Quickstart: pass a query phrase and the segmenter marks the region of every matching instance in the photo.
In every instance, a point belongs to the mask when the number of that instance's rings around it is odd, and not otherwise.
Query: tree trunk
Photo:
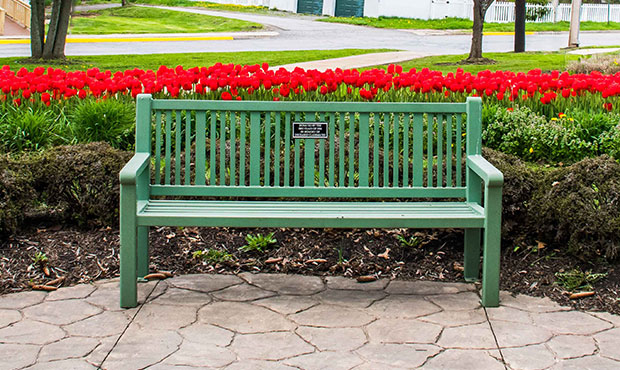
[[[484,19],[487,11],[491,4],[495,0],[474,0],[474,16],[472,34],[472,40],[470,52],[468,58],[464,61],[471,63],[480,62],[485,60],[482,56],[482,43],[484,23]]]
[[[514,52],[525,52],[525,36],[526,14],[526,0],[515,0],[515,25]]]
[[[38,59],[42,57],[43,52],[45,28],[45,7],[44,0],[31,0],[30,4],[31,6],[31,27],[30,31],[31,43],[31,57],[34,59]]]
[[[47,36],[42,55],[43,59],[65,59],[65,45],[71,11],[71,0],[54,0],[52,7],[52,13]]]

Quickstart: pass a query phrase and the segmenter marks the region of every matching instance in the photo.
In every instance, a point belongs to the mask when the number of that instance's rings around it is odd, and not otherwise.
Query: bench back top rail
[[[153,157],[151,194],[178,196],[316,197],[405,198],[425,197],[460,198],[466,195],[466,178],[464,162],[466,155],[481,154],[481,102],[479,98],[468,98],[467,103],[374,103],[157,100],[146,94],[140,94],[137,102],[136,152],[148,153]]]

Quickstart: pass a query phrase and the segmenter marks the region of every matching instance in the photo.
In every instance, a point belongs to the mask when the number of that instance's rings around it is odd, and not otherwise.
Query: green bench
[[[467,281],[478,280],[480,265],[480,248],[483,244],[482,305],[490,307],[499,305],[500,246],[502,174],[481,156],[481,99],[469,97],[466,103],[384,103],[157,100],[143,93],[137,99],[136,153],[120,173],[121,192],[120,209],[120,305],[126,308],[137,306],[137,280],[147,274],[149,264],[148,229],[152,226],[358,228],[465,228],[464,276]]]

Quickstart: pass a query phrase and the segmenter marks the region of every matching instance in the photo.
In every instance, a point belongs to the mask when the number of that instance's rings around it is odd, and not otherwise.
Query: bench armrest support
[[[120,172],[119,177],[121,185],[136,185],[137,181],[137,178],[141,175],[143,171],[149,167],[150,161],[150,155],[147,153],[136,153],[130,160],[122,169]]]
[[[489,162],[485,158],[480,155],[470,155],[467,159],[467,164],[470,169],[485,182],[486,187],[502,187],[504,181],[503,174]]]

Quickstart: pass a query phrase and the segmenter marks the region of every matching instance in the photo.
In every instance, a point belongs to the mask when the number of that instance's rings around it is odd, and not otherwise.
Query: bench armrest
[[[150,162],[150,155],[147,153],[136,153],[125,165],[120,172],[119,177],[121,185],[135,185],[137,181],[137,177],[146,169],[147,169]]]
[[[470,155],[467,159],[467,163],[468,167],[482,179],[485,183],[487,187],[499,187],[503,186],[504,179],[502,173],[483,157],[480,155]]]

